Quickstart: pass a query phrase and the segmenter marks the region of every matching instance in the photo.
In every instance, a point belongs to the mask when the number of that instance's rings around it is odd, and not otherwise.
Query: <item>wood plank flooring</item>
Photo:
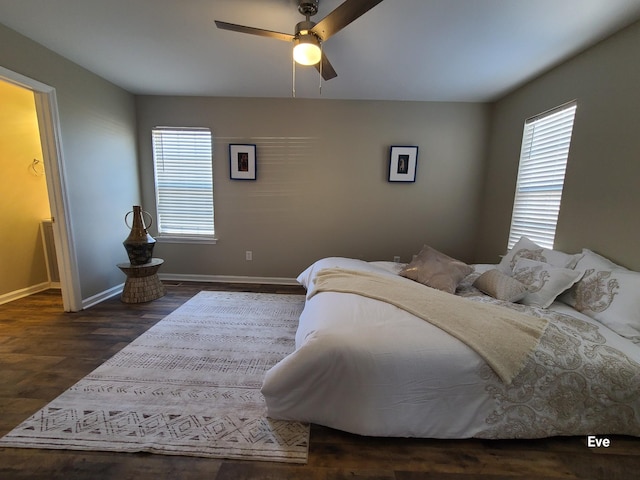
[[[309,461],[307,465],[292,465],[267,462],[218,460],[165,455],[0,448],[0,480],[40,479],[91,480],[113,479],[246,480],[337,480],[358,478],[364,480],[580,479],[627,480],[640,477],[640,438],[611,437],[612,447],[598,449],[588,448],[584,437],[557,438],[529,441],[499,441],[366,438],[312,425]],[[201,290],[250,291],[284,293],[303,293],[298,287],[220,284],[166,283],[168,292],[165,297],[146,304],[125,305],[117,297],[80,313],[63,313],[59,292],[48,291],[0,306],[0,435],[4,435],[28,416],[56,397],[162,318]]]

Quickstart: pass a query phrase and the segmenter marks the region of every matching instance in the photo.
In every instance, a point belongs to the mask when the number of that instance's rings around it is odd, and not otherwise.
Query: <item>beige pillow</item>
[[[496,269],[492,269],[485,272],[476,279],[473,285],[484,293],[497,299],[509,302],[516,302],[520,300],[527,294],[528,290],[527,286],[515,279],[503,273]]]
[[[468,275],[473,272],[473,268],[465,263],[450,257],[426,245],[425,244],[419,254],[404,268],[400,271],[400,275],[428,286],[434,288],[453,294],[461,281]]]

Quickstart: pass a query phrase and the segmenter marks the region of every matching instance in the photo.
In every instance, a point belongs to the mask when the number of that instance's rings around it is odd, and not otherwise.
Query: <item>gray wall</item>
[[[0,24],[0,65],[11,70],[55,88],[58,102],[62,142],[62,153],[66,174],[72,231],[76,246],[82,298],[86,299],[124,282],[124,276],[114,265],[127,258],[122,243],[128,233],[123,221],[124,214],[140,201],[135,136],[135,103],[132,95],[10,29]]]
[[[405,262],[427,242],[451,255],[470,261],[474,250],[478,205],[483,173],[488,122],[488,106],[478,104],[279,99],[167,97],[137,96],[137,113],[144,208],[154,213],[153,176],[150,131],[155,126],[210,126],[214,137],[214,191],[216,234],[220,241],[215,245],[187,245],[158,243],[154,255],[165,259],[162,273],[175,274],[261,276],[293,278],[312,261],[325,256],[346,256],[372,260],[392,260],[396,254]],[[418,145],[419,153],[416,182],[412,184],[388,183],[388,171],[390,145]],[[258,181],[233,181],[229,179],[228,143],[252,143],[257,145]],[[245,250],[253,251],[253,261],[245,261]]]
[[[494,262],[506,249],[524,121],[531,116],[576,98],[578,104],[557,230],[555,247],[568,252],[578,252],[584,247],[592,249],[632,269],[640,270],[640,251],[638,247],[640,236],[640,85],[640,23],[636,23],[497,102],[493,109],[486,183],[483,196],[482,218],[477,255],[478,261]]]

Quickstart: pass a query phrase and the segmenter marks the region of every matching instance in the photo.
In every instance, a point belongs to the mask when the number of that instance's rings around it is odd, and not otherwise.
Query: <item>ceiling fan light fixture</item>
[[[295,45],[293,49],[293,57],[296,62],[300,64],[309,66],[318,64],[320,62],[322,55],[319,39],[312,33],[301,34],[294,39]]]

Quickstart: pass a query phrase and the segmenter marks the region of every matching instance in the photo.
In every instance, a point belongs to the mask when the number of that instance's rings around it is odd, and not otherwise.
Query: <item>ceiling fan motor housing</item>
[[[303,15],[307,16],[307,17],[315,15],[318,11],[318,0],[299,0],[298,11]]]
[[[296,24],[295,31],[295,35],[298,36],[301,34],[305,35],[303,34],[311,33],[310,31],[315,25],[315,23],[311,21],[303,21]]]

